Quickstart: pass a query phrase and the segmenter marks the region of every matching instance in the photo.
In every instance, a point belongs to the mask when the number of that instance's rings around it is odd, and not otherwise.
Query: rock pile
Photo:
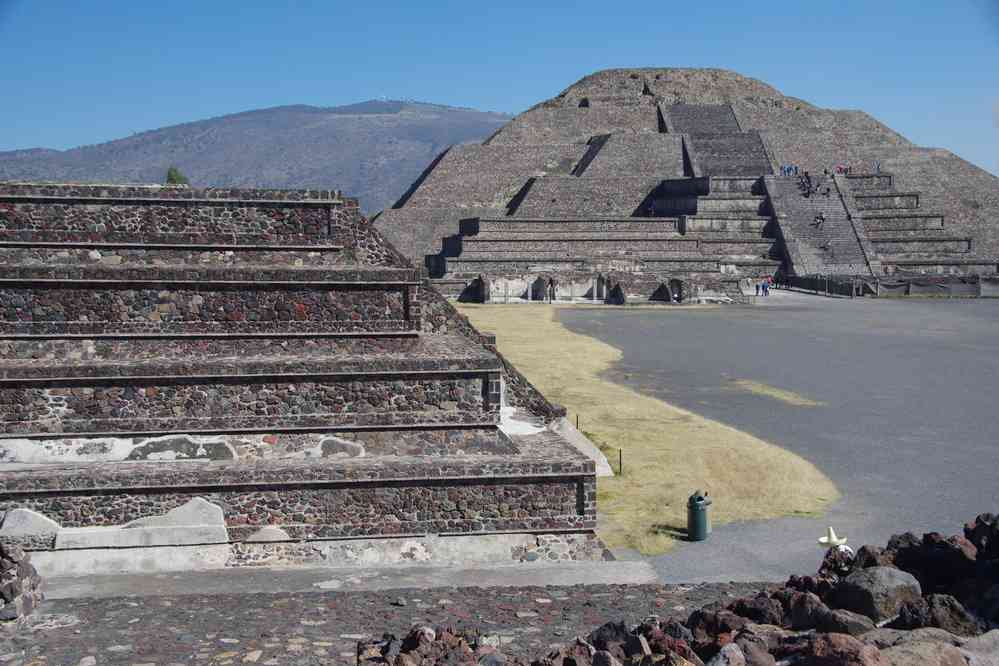
[[[41,580],[29,559],[29,555],[20,546],[0,544],[0,624],[19,620],[31,613],[43,598],[40,587]]]
[[[714,604],[694,611],[685,622],[651,616],[636,626],[610,621],[588,635],[528,663],[532,666],[616,666],[657,663],[666,666],[880,666],[919,664],[923,666],[999,666],[999,517],[984,513],[965,526],[964,534],[947,538],[932,532],[920,538],[910,533],[893,536],[885,548],[863,546],[856,555],[841,549],[829,550],[816,576],[792,576],[784,585],[724,604]],[[358,645],[358,663],[421,666],[439,664],[526,665],[528,661],[503,656],[497,640],[468,629],[416,627],[402,640],[390,635]]]

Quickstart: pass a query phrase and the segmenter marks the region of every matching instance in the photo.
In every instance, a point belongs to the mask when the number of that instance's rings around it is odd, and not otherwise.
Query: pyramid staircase
[[[356,202],[332,192],[0,184],[0,511],[29,508],[67,528],[118,525],[159,513],[199,496],[222,506],[231,540],[246,539],[263,526],[280,526],[291,539],[319,539],[361,535],[487,531],[587,525],[589,505],[577,502],[578,488],[593,467],[557,448],[519,463],[513,455],[524,451],[499,430],[501,359],[466,336],[423,332],[420,276],[360,218]],[[524,499],[523,509],[507,514],[496,508],[507,494],[531,497],[537,482],[566,491],[542,512]],[[549,473],[532,480],[551,454],[563,461],[563,487]],[[502,488],[489,479],[498,467],[529,482]],[[54,543],[31,535],[26,545],[43,550]],[[448,496],[470,504],[468,511],[455,510]]]
[[[944,214],[922,208],[922,198],[919,192],[902,192],[895,188],[892,173],[845,175],[842,179],[855,202],[858,215],[882,267],[881,275],[904,274],[956,274],[977,273],[981,275],[996,274],[996,262],[974,255],[972,237],[947,232]]]

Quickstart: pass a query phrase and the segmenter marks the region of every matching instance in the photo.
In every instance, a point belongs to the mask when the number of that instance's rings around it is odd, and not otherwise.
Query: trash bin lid
[[[701,490],[696,490],[688,499],[688,506],[709,506],[713,501],[708,497],[706,492],[702,492]]]

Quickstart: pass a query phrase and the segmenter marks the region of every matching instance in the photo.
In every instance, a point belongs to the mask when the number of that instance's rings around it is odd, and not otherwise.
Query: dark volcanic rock
[[[979,514],[973,521],[966,524],[964,528],[964,535],[976,548],[981,558],[990,560],[999,558],[999,517],[991,513]]]
[[[740,616],[748,619],[755,623],[781,625],[784,613],[781,603],[764,593],[762,593],[754,597],[748,598],[740,598],[728,605],[728,609]]]
[[[41,591],[41,580],[35,568],[30,562],[30,556],[20,546],[0,544],[0,623],[21,620],[32,613],[43,598]]]
[[[776,661],[769,651],[766,643],[761,641],[750,635],[741,635],[736,639],[736,643],[741,648],[747,666],[776,666]]]
[[[926,627],[936,627],[957,635],[970,636],[979,634],[981,630],[979,623],[964,607],[960,602],[950,595],[934,594],[902,605],[898,618],[887,626],[893,628],[909,630]]]
[[[828,633],[841,633],[853,636],[859,636],[875,629],[874,621],[864,615],[843,609],[835,609],[821,616],[816,624],[816,629],[821,632]]]
[[[717,610],[701,609],[693,612],[687,621],[687,625],[693,635],[694,642],[692,646],[694,650],[702,659],[707,660],[715,656],[722,647],[732,641],[734,633],[748,624],[748,620],[728,610]]]
[[[707,666],[746,666],[747,662],[741,649],[736,643],[729,643],[721,648],[717,655],[708,662]]]
[[[855,568],[867,568],[877,566],[894,566],[892,554],[884,549],[876,546],[868,545],[863,545],[857,552],[854,562]]]
[[[814,629],[831,610],[820,600],[818,596],[809,592],[800,592],[793,597],[790,608],[791,628],[797,630],[803,630]]]
[[[967,666],[967,662],[958,648],[944,643],[934,642],[912,642],[882,650],[881,656],[885,666]]]
[[[884,664],[879,649],[871,645],[867,645],[852,637],[844,634],[828,633],[820,634],[799,634],[788,638],[778,649],[778,655],[782,658],[789,659],[798,666],[880,666]]]
[[[829,599],[831,607],[842,608],[864,614],[876,622],[880,622],[895,617],[904,603],[921,598],[921,589],[918,581],[910,574],[900,570],[888,567],[872,567],[856,571],[839,583],[831,593]]]

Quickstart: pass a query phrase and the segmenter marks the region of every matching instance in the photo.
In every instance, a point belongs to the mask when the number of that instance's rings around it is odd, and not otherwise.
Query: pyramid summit
[[[376,226],[415,262],[424,261],[442,292],[475,300],[537,297],[542,284],[556,298],[654,297],[670,284],[689,293],[735,295],[744,281],[781,273],[803,276],[819,274],[876,278],[895,275],[995,275],[999,247],[999,178],[943,149],[920,147],[863,111],[824,109],[784,94],[764,82],[721,69],[647,68],[605,70],[589,75],[513,119],[482,143],[453,146],[434,159],[396,204],[376,217]]]

